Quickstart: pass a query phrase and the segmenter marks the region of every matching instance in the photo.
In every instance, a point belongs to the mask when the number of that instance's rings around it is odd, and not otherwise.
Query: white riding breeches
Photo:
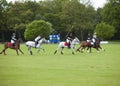
[[[95,43],[95,39],[94,38],[92,39],[93,43]]]
[[[11,42],[12,44],[16,42],[14,40],[13,41],[12,39]]]
[[[91,40],[87,40],[87,42],[91,42]]]
[[[67,44],[68,43],[70,43],[72,42],[68,39],[66,39]]]

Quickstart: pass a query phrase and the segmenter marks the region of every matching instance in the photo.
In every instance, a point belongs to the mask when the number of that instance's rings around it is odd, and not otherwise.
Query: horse
[[[42,45],[42,44],[47,42],[48,41],[44,38],[41,38],[41,40],[39,40],[37,45],[36,46],[35,48],[35,43],[34,41],[28,41],[25,43],[27,47],[29,52],[30,52],[30,55],[32,55],[31,47],[32,48],[34,48],[38,49],[38,53],[39,52],[41,48],[45,53],[44,47],[43,49],[41,45]]]
[[[99,51],[99,49],[104,50],[100,45],[100,41],[102,41],[98,38],[97,38],[95,43],[94,46],[92,41],[89,42],[85,41],[81,42],[81,43],[80,47],[76,50],[76,52],[79,51],[79,52],[83,52],[83,51],[86,47],[88,51],[89,50],[88,52],[92,53],[91,52],[91,48],[95,48],[97,51],[98,53]]]
[[[63,50],[64,48],[68,48],[68,44],[67,46],[66,42],[60,42],[57,49],[54,51],[54,53],[55,55],[60,48],[61,50],[61,54],[63,54]],[[72,51],[72,54],[74,54],[74,51],[75,45],[80,43],[79,39],[76,37],[72,40],[70,47]]]
[[[18,50],[23,54],[24,54],[22,50],[20,48],[20,43],[21,39],[19,38],[20,39],[16,40],[14,46],[13,45],[11,42],[5,42],[4,44],[4,48],[0,53],[0,54],[4,53],[4,55],[6,55],[6,51],[5,53],[6,49],[8,49],[8,48],[16,50],[17,54],[18,55],[19,55]]]

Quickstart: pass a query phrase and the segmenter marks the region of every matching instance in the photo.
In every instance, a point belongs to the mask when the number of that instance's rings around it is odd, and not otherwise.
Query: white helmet
[[[94,34],[96,35],[98,33],[95,32]]]

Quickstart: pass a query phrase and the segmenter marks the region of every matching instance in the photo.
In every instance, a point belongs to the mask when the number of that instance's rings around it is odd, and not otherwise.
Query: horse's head
[[[101,40],[100,38],[96,38],[96,44],[99,45]]]
[[[17,38],[19,39],[15,41],[15,44],[20,44],[20,43],[22,39],[21,38]]]
[[[47,40],[43,37],[42,39],[37,42],[41,44],[42,43],[47,43]]]
[[[79,44],[80,42],[80,40],[76,37],[75,37],[72,42],[74,44]]]

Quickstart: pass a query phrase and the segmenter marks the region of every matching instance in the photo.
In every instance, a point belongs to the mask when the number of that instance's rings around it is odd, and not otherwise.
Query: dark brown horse
[[[83,51],[86,47],[88,51],[89,49],[90,54],[91,52],[91,48],[95,48],[99,53],[99,49],[105,50],[101,48],[103,47],[100,46],[100,42],[101,40],[97,38],[95,44],[93,46],[92,42],[83,41],[80,46],[76,51],[76,52],[79,51],[79,52],[83,52]]]
[[[16,50],[17,54],[18,55],[19,55],[18,50],[23,54],[24,54],[20,48],[20,43],[21,39],[17,39],[19,40],[16,40],[14,46],[10,43],[12,42],[5,42],[4,44],[4,48],[0,53],[0,54],[4,53],[4,55],[6,55],[6,51],[5,53],[6,49],[8,49],[8,48]]]

